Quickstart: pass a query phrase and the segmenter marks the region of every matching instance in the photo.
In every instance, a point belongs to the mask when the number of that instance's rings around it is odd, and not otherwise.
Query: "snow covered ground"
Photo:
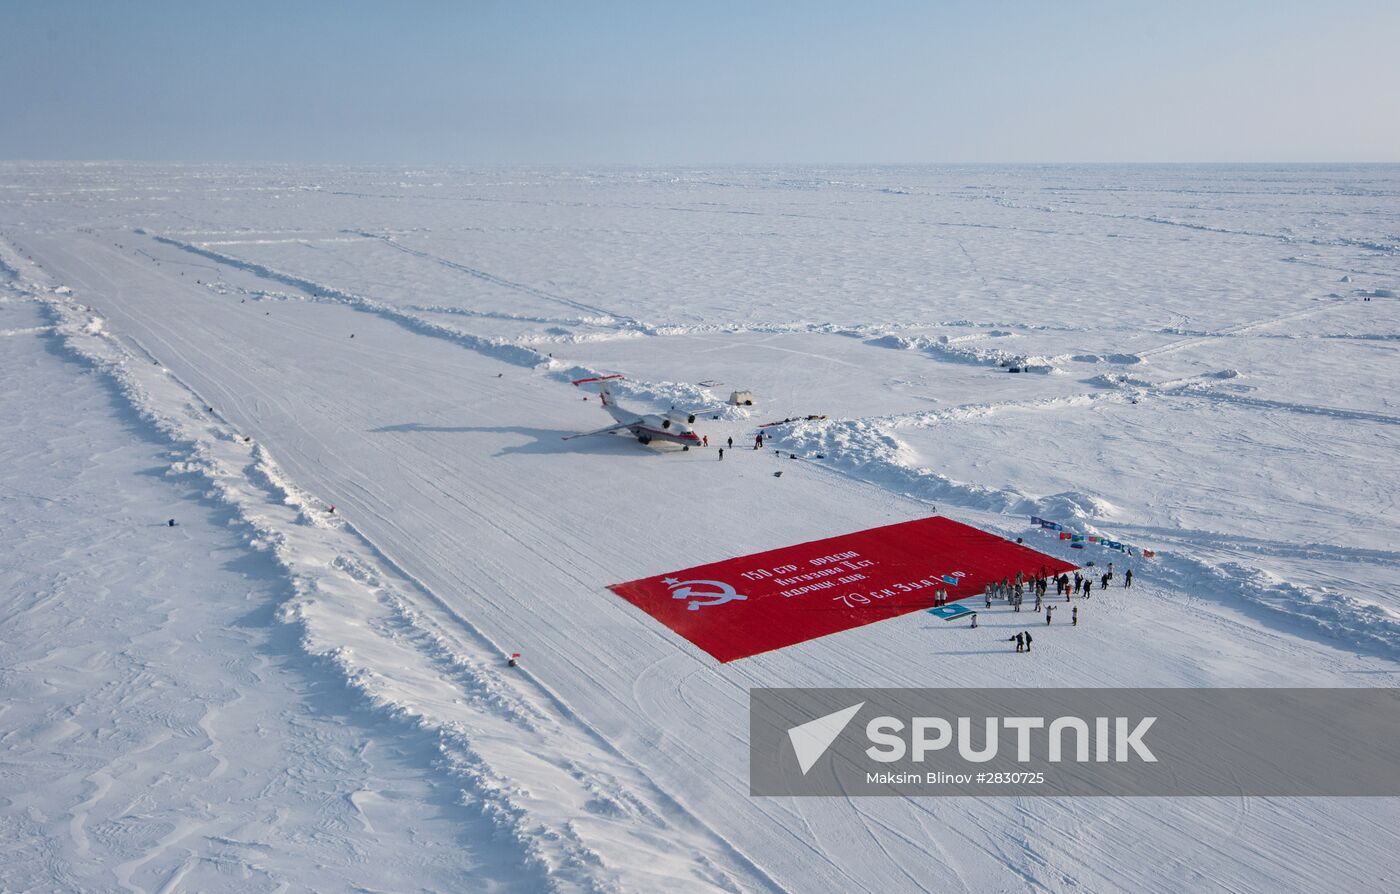
[[[437,743],[404,725],[392,737],[370,735],[384,723],[367,715],[340,677],[306,659],[291,628],[274,622],[274,612],[291,592],[275,561],[249,548],[232,508],[207,498],[199,477],[173,471],[171,445],[154,434],[101,376],[65,353],[40,305],[10,301],[0,306],[7,333],[0,369],[7,412],[0,478],[4,644],[3,688],[3,889],[12,891],[94,889],[271,891],[315,866],[318,887],[395,889],[405,862],[424,886],[450,889],[468,875],[481,890],[515,869],[497,864],[488,825],[431,772]]]
[[[1392,799],[759,799],[747,795],[747,689],[768,685],[1394,686],[1400,673],[1400,452],[1400,168],[1381,166],[602,171],[0,164],[1,568],[0,888],[491,890],[1385,890],[1400,875],[1400,809]],[[1004,639],[1020,619],[993,611],[979,630],[945,628],[915,614],[722,666],[604,589],[607,584],[930,513],[948,515],[1083,560],[1027,524],[1033,513],[1154,550],[1132,588],[1095,595],[1079,626],[1047,628],[1032,656],[1009,654]],[[607,422],[567,381],[589,371],[627,374],[626,401],[665,410],[752,388],[760,405],[697,424],[712,440],[751,441],[757,423],[814,413],[828,417],[770,430],[783,453],[654,450],[623,437],[560,440]]]

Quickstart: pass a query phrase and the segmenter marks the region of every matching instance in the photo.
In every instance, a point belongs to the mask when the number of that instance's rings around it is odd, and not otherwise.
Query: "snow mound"
[[[620,398],[647,402],[664,411],[674,410],[688,412],[702,411],[706,417],[717,417],[722,420],[741,420],[749,418],[749,411],[745,408],[721,403],[721,398],[707,387],[679,382],[651,382],[635,379],[625,378],[612,383],[611,392]],[[554,368],[550,375],[557,380],[567,382],[613,374],[581,366],[572,366],[565,368]]]
[[[903,350],[914,348],[914,343],[904,337],[892,334],[875,338],[867,339],[865,343],[871,346]]]
[[[1077,491],[1065,491],[1041,498],[1035,504],[1038,508],[1036,514],[1053,519],[1071,518],[1081,521],[1110,519],[1118,514],[1118,507],[1101,497]]]
[[[1074,362],[1085,363],[1107,363],[1119,365],[1135,365],[1144,362],[1142,358],[1136,354],[1122,353],[1113,353],[1111,354],[1080,354],[1072,355],[1068,359]]]
[[[992,332],[954,338],[945,335],[931,338],[921,336],[907,337],[891,333],[867,339],[865,343],[871,346],[902,350],[917,350],[935,359],[957,363],[1007,367],[1016,366],[1019,371],[1049,373],[1054,370],[1054,365],[1050,358],[1041,356],[1027,356],[996,348],[979,347],[966,342],[985,337],[1007,338],[1014,337],[1014,333],[1002,330],[992,330]]]

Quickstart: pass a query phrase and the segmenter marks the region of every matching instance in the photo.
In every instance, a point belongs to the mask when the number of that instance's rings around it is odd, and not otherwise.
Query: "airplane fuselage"
[[[646,444],[655,439],[688,446],[699,445],[702,439],[695,432],[683,423],[656,414],[640,415],[627,410],[609,401],[603,406],[616,422],[626,426],[630,433]]]

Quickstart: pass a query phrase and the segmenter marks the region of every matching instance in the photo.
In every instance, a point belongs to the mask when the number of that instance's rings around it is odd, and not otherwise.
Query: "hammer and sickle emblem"
[[[666,578],[662,581],[671,589],[673,599],[689,600],[688,610],[694,611],[704,607],[720,605],[739,600],[746,600],[746,596],[737,592],[731,585],[719,581],[705,580],[680,581],[675,578]]]

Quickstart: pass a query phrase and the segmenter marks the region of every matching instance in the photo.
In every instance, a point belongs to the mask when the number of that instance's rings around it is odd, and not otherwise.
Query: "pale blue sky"
[[[1400,2],[1162,2],[848,3],[510,2],[70,2],[66,0],[0,0],[0,158],[233,160],[487,164],[590,163],[1212,161],[1400,161]]]

